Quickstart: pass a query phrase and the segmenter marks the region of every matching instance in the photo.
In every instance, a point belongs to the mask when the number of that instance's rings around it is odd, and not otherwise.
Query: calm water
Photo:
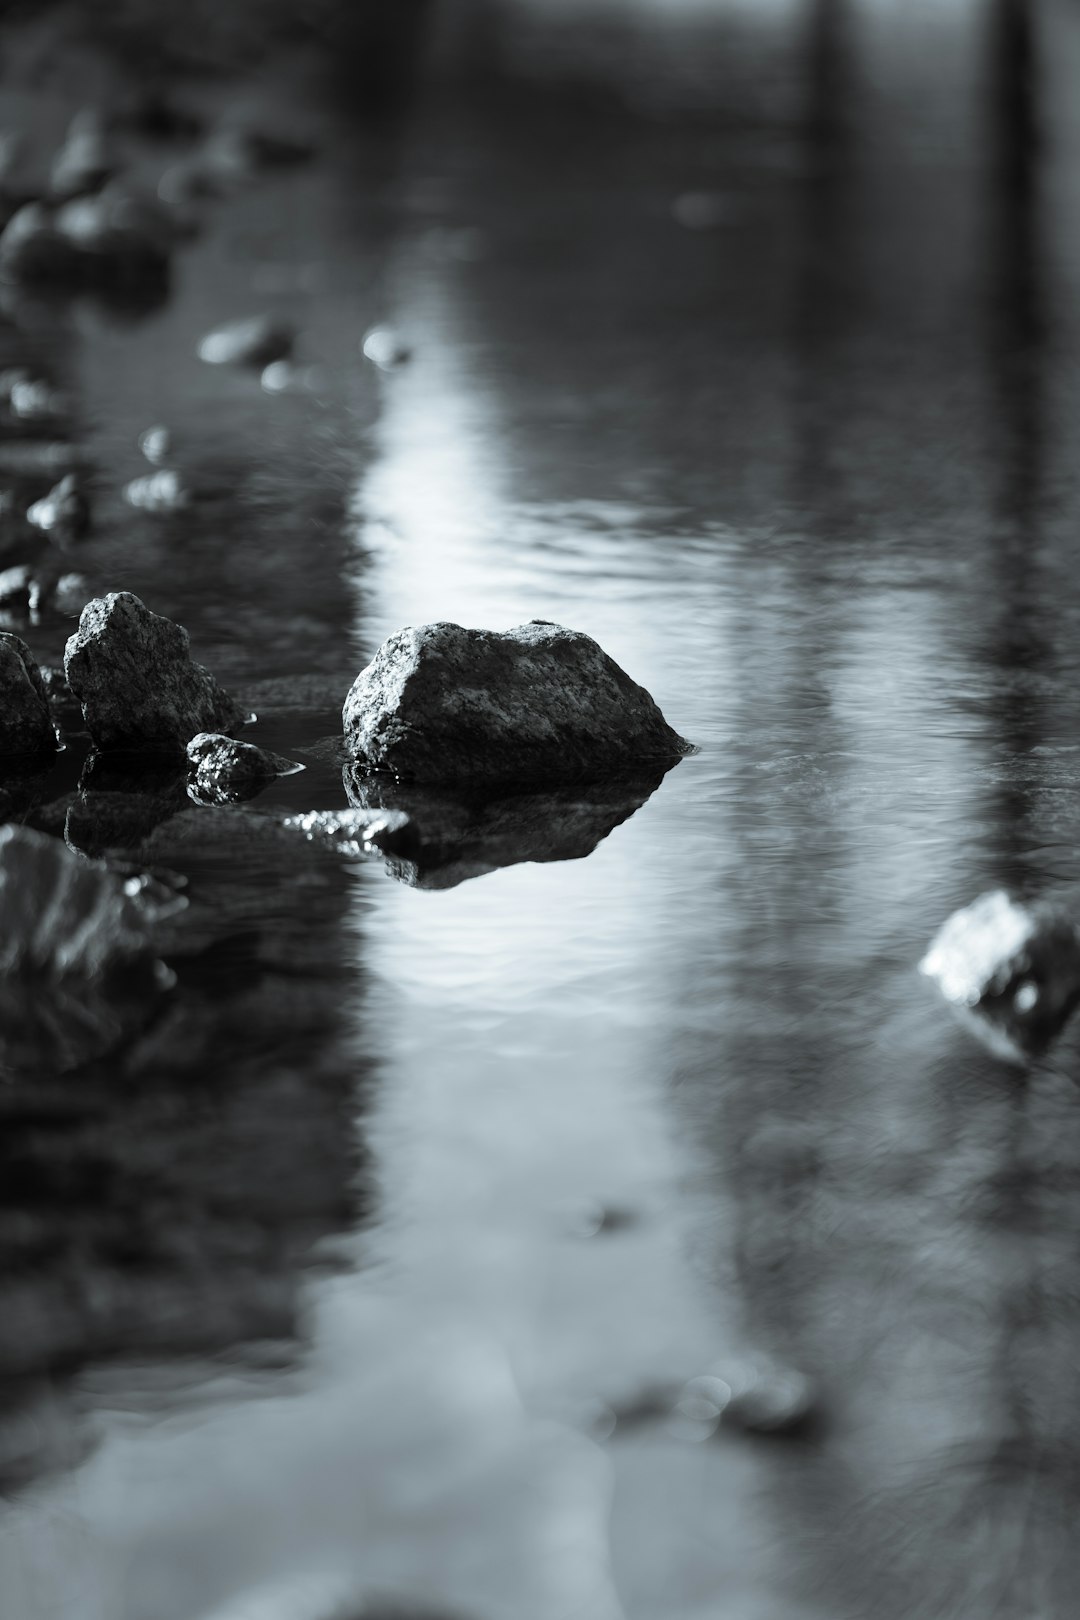
[[[393,135],[331,139],[324,160],[221,205],[179,264],[170,303],[135,323],[24,304],[3,340],[12,356],[52,357],[95,471],[97,527],[80,560],[94,590],[126,587],[189,626],[196,655],[260,711],[254,737],[308,762],[259,802],[308,809],[347,802],[325,739],[353,675],[390,630],[436,617],[498,628],[541,616],[589,631],[700,748],[585,859],[512,865],[433,890],[396,882],[381,863],[238,851],[209,811],[196,849],[162,851],[192,895],[175,1012],[108,1073],[7,1089],[0,1210],[10,1289],[0,1329],[6,1505],[0,1520],[0,1613],[19,1620],[353,1620],[375,1592],[478,1620],[1058,1619],[1074,1612],[1080,1428],[1075,1362],[1080,1319],[1080,1048],[1067,1041],[1027,1081],[983,1053],[929,997],[913,966],[944,916],[991,884],[1047,894],[1080,877],[1080,590],[1077,586],[1080,232],[1079,14],[1061,0],[1026,9],[995,3],[515,4],[452,7],[438,26],[429,81]],[[799,1369],[817,1390],[816,1422],[791,1437],[713,1435],[669,1410],[668,1391],[757,1353]],[[259,307],[298,319],[309,386],[277,398],[192,356],[204,329]],[[119,493],[140,466],[138,432],[168,422],[201,499],[175,520],[134,516]],[[414,358],[380,375],[357,349],[374,320],[400,327]],[[62,81],[32,97],[34,115],[61,121],[74,89]],[[55,662],[70,621],[27,632],[37,655]],[[73,749],[48,794],[71,791],[81,760]]]

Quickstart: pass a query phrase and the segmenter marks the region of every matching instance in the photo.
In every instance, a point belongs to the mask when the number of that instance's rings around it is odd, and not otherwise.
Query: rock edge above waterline
[[[504,633],[473,629],[445,622],[406,628],[388,638],[353,684],[342,711],[345,740],[350,757],[367,768],[415,782],[542,783],[597,780],[653,762],[674,763],[692,747],[668,725],[655,701],[590,636],[536,619]]]

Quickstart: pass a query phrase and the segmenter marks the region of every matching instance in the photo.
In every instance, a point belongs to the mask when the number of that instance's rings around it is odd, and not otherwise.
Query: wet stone
[[[13,416],[20,421],[36,423],[53,422],[63,419],[69,409],[67,399],[59,390],[42,378],[25,375],[15,377],[7,389],[0,388],[0,392],[6,396]]]
[[[267,316],[256,316],[231,322],[208,333],[199,344],[198,353],[200,358],[209,364],[245,367],[262,370],[274,362],[291,357],[295,340],[294,330],[289,324]]]
[[[40,671],[27,646],[19,637],[9,632],[0,631],[0,754],[31,754],[56,750],[56,737],[47,695]]]
[[[216,804],[239,802],[253,797],[279,776],[294,774],[304,769],[303,764],[221,734],[202,733],[188,743],[186,751],[190,769],[189,794],[197,803]]]
[[[90,601],[82,611],[78,632],[68,640],[64,668],[69,685],[82,707],[84,720],[95,747],[101,750],[132,750],[158,754],[183,753],[192,737],[208,729],[230,731],[244,724],[245,712],[218,684],[211,674],[190,658],[188,633],[180,626],[151,612],[133,593],[120,592]]]
[[[367,332],[362,343],[362,353],[380,370],[391,371],[407,363],[412,357],[411,348],[397,331],[388,326],[377,326]]]
[[[284,818],[282,826],[299,833],[309,842],[326,847],[344,856],[364,856],[375,850],[390,855],[411,858],[418,853],[420,846],[420,831],[406,812],[391,810],[354,810],[347,811],[312,811]]]
[[[91,527],[91,511],[89,501],[77,473],[72,472],[65,475],[48,494],[29,508],[27,518],[31,524],[61,544],[83,538]]]
[[[155,473],[138,477],[127,484],[123,492],[125,501],[134,508],[155,515],[165,515],[187,509],[191,500],[191,493],[178,472],[174,469],[163,468]]]
[[[387,772],[406,781],[558,785],[600,779],[647,768],[651,762],[675,762],[689,747],[667,723],[655,702],[590,637],[545,621],[534,621],[505,633],[468,629],[447,622],[408,628],[390,637],[354,682],[342,710],[346,745],[351,757],[371,771]]]
[[[138,441],[140,449],[147,460],[156,466],[161,466],[169,456],[172,446],[171,434],[167,427],[159,424],[146,429],[140,436]]]
[[[55,199],[62,201],[99,191],[117,170],[117,162],[104,131],[88,120],[85,124],[75,127],[54,159],[50,172],[50,192]]]
[[[1080,929],[1067,912],[1049,903],[1023,904],[1000,890],[985,894],[950,917],[940,930],[919,966],[972,1031],[999,1056],[1021,1065],[1043,1054],[1061,1032],[1080,1001]]]

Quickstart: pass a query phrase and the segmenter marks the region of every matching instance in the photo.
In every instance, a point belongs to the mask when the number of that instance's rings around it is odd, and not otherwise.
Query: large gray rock
[[[1022,904],[999,889],[986,894],[952,915],[937,933],[919,967],[968,1026],[997,1056],[1022,1064],[1044,1053],[1080,1003],[1080,929],[1069,912],[1048,903]]]
[[[69,686],[80,703],[86,725],[95,747],[101,750],[130,750],[161,754],[183,754],[190,739],[204,730],[231,732],[244,724],[245,712],[208,671],[190,658],[188,632],[168,619],[154,614],[133,593],[121,592],[92,600],[83,608],[78,631],[68,640],[64,664]]]
[[[0,754],[35,754],[56,750],[56,737],[44,683],[37,665],[25,643],[13,633],[0,631]]]
[[[351,757],[371,769],[416,782],[470,782],[476,784],[554,784],[616,776],[680,757],[689,746],[666,722],[656,703],[590,637],[545,621],[534,621],[505,633],[468,629],[446,622],[405,629],[388,638],[351,687],[342,712],[346,745]]]

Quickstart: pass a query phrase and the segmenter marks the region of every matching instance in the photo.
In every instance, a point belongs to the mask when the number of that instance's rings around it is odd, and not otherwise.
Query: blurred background
[[[1052,897],[1080,880],[1080,369],[1080,8],[1056,0],[90,0],[5,6],[0,37],[5,211],[41,197],[80,113],[107,143],[115,181],[169,216],[164,272],[90,284],[9,273],[1,291],[0,362],[43,381],[56,399],[36,420],[5,407],[0,468],[17,512],[47,491],[57,457],[77,455],[95,517],[66,597],[31,622],[15,593],[4,618],[52,666],[88,595],[125,588],[190,629],[194,654],[260,714],[254,737],[307,764],[260,799],[265,811],[341,809],[340,700],[384,636],[438,618],[500,629],[539,616],[588,631],[646,688],[698,752],[625,803],[527,806],[528,829],[494,840],[482,818],[436,872],[270,846],[199,808],[132,857],[188,882],[170,1008],[113,1053],[62,1071],[41,1054],[0,1088],[0,1613],[19,1620],[698,1620],[1070,1620],[1077,1581],[1080,1140],[1075,1039],[1020,1075],[955,1028],[914,970],[942,919],[988,887]],[[19,787],[18,816],[97,854],[127,784],[95,780],[76,741],[46,780]],[[199,360],[207,330],[255,314],[291,323],[293,358],[260,374]],[[139,436],[165,424],[187,503],[155,511],[129,494],[148,469]],[[3,517],[7,560],[24,567],[24,534]]]

